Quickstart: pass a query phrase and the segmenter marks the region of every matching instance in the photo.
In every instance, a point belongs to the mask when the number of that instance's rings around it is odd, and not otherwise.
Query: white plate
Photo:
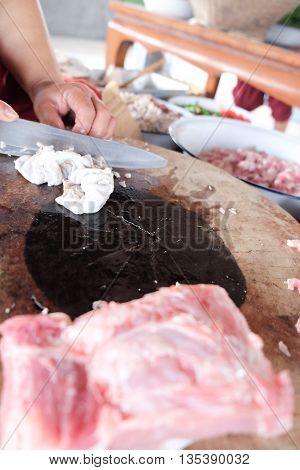
[[[264,151],[270,154],[289,161],[300,163],[300,139],[276,131],[263,129],[240,121],[215,117],[200,117],[182,118],[173,123],[170,127],[170,134],[175,143],[183,150],[193,156],[197,156],[203,152],[216,147],[229,148],[233,149],[254,146],[259,150]],[[293,215],[296,219],[300,220],[300,198],[296,196],[290,195],[249,182],[251,184],[257,187],[262,191],[271,199]]]
[[[174,141],[183,149],[194,156],[199,155],[202,151],[211,149],[215,147],[232,148],[255,146],[258,150],[262,150],[281,158],[300,163],[300,139],[286,135],[280,132],[265,129],[249,125],[241,121],[217,117],[195,116],[196,117],[182,118],[173,123],[170,127],[170,134]]]
[[[198,105],[202,106],[208,110],[214,112],[220,112],[227,109],[229,107],[224,106],[216,101],[216,100],[204,97],[180,95],[181,96],[172,97],[169,102],[176,105],[180,107],[182,106],[198,104]],[[250,112],[239,107],[234,105],[229,108],[236,113],[241,115],[245,118],[252,122],[254,116]],[[188,111],[190,115],[194,115],[193,113]]]

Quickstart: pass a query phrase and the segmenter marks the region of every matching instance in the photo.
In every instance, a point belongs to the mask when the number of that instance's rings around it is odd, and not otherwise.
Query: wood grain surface
[[[272,439],[264,439],[247,436],[226,436],[199,442],[191,447],[195,449],[294,449],[300,447],[300,337],[294,326],[300,314],[300,295],[296,292],[289,291],[284,283],[287,278],[300,277],[300,254],[286,246],[287,239],[300,238],[300,226],[291,216],[263,196],[256,190],[214,167],[198,160],[167,150],[150,146],[151,150],[165,157],[168,161],[167,168],[132,172],[131,184],[135,185],[135,175],[139,175],[137,181],[143,180],[143,187],[164,199],[174,201],[189,209],[200,212],[212,227],[216,229],[236,259],[246,279],[247,285],[247,298],[241,309],[248,321],[252,330],[262,336],[265,346],[265,353],[272,362],[276,370],[289,369],[293,379],[296,401],[294,427],[290,432],[283,431],[282,436]],[[50,202],[60,193],[61,188],[33,185],[24,180],[14,169],[13,159],[5,156],[0,156],[1,173],[0,186],[1,197],[0,206],[0,322],[12,315],[30,313],[35,311],[31,298],[32,293],[53,312],[56,307],[44,295],[35,283],[27,269],[24,258],[25,235],[41,206]],[[278,341],[284,341],[292,353],[289,359],[278,350]],[[143,147],[142,143],[133,140],[132,144]],[[229,211],[233,207],[238,211],[236,215]],[[216,191],[208,191],[208,185],[213,187]],[[220,208],[225,209],[225,215],[220,212]]]

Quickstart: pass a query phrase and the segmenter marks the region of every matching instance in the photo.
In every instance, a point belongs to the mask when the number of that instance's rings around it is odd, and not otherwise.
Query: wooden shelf
[[[300,54],[247,37],[190,24],[184,21],[168,18],[149,12],[144,9],[113,0],[109,5],[114,18],[109,23],[107,39],[107,64],[123,65],[126,51],[133,42],[139,42],[151,52],[160,51],[170,52],[200,67],[209,74],[209,94],[213,95],[220,76],[224,72],[232,72],[244,81],[292,106],[300,106]]]

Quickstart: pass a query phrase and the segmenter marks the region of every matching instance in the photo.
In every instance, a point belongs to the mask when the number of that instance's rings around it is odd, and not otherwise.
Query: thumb
[[[19,117],[12,107],[5,102],[0,100],[0,121],[10,122],[13,121],[17,120]]]

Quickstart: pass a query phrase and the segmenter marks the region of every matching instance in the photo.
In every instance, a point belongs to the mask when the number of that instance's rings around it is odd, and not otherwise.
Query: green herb
[[[180,106],[187,110],[191,112],[196,115],[212,116],[216,116],[220,117],[221,115],[221,113],[213,111],[211,111],[203,107],[198,104],[190,104],[186,105]]]
[[[142,0],[123,0],[124,3],[129,3],[141,6],[144,6],[144,1]]]
[[[300,6],[297,6],[293,12],[284,16],[279,22],[279,24],[283,24],[286,26],[294,27],[296,28],[300,28]]]

